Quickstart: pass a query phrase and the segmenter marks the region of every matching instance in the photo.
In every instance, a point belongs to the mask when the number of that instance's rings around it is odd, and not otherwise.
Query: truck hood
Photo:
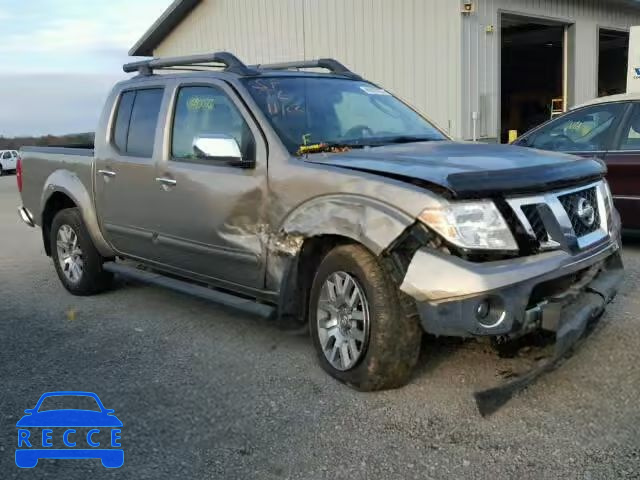
[[[344,153],[308,155],[307,162],[372,173],[404,181],[448,194],[452,198],[477,198],[503,194],[534,193],[602,178],[606,172],[606,168],[600,160],[513,146],[465,142],[433,141],[350,150]]]

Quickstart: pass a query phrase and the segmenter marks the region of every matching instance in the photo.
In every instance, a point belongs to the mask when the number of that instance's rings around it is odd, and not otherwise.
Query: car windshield
[[[94,398],[90,396],[62,395],[57,396],[51,396],[44,399],[38,410],[40,412],[55,410],[70,409],[96,411],[102,411]]]
[[[306,77],[263,77],[244,80],[250,93],[290,152],[296,153],[305,145],[323,144],[348,147],[373,146],[420,141],[446,140],[446,136],[429,122],[401,101],[384,90],[367,82],[336,78]]]

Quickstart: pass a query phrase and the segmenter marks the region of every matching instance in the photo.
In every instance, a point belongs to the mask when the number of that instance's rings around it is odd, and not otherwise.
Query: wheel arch
[[[91,195],[77,175],[67,170],[57,170],[50,175],[45,182],[41,202],[41,225],[45,251],[50,257],[50,230],[53,219],[58,212],[65,208],[78,208],[84,223],[97,250],[103,257],[110,257],[115,254],[101,232]]]
[[[278,230],[285,233],[299,235],[305,238],[319,236],[331,235],[349,238],[365,246],[376,255],[380,255],[385,248],[389,245],[409,226],[415,221],[410,215],[389,204],[367,196],[352,194],[334,194],[314,198],[298,206],[287,215]]]
[[[306,323],[308,312],[308,302],[312,284],[318,267],[326,254],[334,248],[341,245],[356,244],[370,250],[366,246],[347,236],[331,234],[324,234],[304,238],[296,255],[285,259],[281,264],[281,272],[278,308],[278,315],[280,319],[290,319],[292,323]]]
[[[273,289],[279,290],[280,298],[278,311],[280,316],[294,317],[305,322],[307,315],[307,307],[309,291],[318,265],[326,253],[336,246],[344,244],[359,244],[378,257],[410,226],[415,222],[414,218],[390,205],[370,197],[348,194],[336,195],[317,197],[297,207],[285,218],[276,237],[295,238],[297,242],[292,242],[296,248],[289,249],[285,252],[272,250],[269,257],[280,261],[271,261],[268,282]]]
[[[42,228],[41,228],[44,247],[47,256],[51,256],[51,244],[50,240],[51,236],[51,228],[53,219],[58,212],[64,209],[77,207],[77,205],[71,197],[62,191],[54,191],[49,197],[46,202],[42,212]]]

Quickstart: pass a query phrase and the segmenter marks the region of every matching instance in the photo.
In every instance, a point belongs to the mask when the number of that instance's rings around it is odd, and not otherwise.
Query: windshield
[[[250,93],[288,149],[293,153],[298,152],[302,146],[322,143],[350,146],[375,146],[413,141],[446,140],[445,135],[408,106],[387,92],[367,82],[333,78],[305,77],[268,77],[244,80]]]

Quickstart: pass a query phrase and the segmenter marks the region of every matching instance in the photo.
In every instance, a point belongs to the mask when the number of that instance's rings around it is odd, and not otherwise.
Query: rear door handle
[[[157,177],[155,180],[160,183],[167,186],[175,186],[177,183],[177,181],[173,179],[164,177]]]
[[[102,176],[110,177],[114,177],[116,176],[116,172],[109,170],[102,169],[98,170],[98,173],[104,175]]]

